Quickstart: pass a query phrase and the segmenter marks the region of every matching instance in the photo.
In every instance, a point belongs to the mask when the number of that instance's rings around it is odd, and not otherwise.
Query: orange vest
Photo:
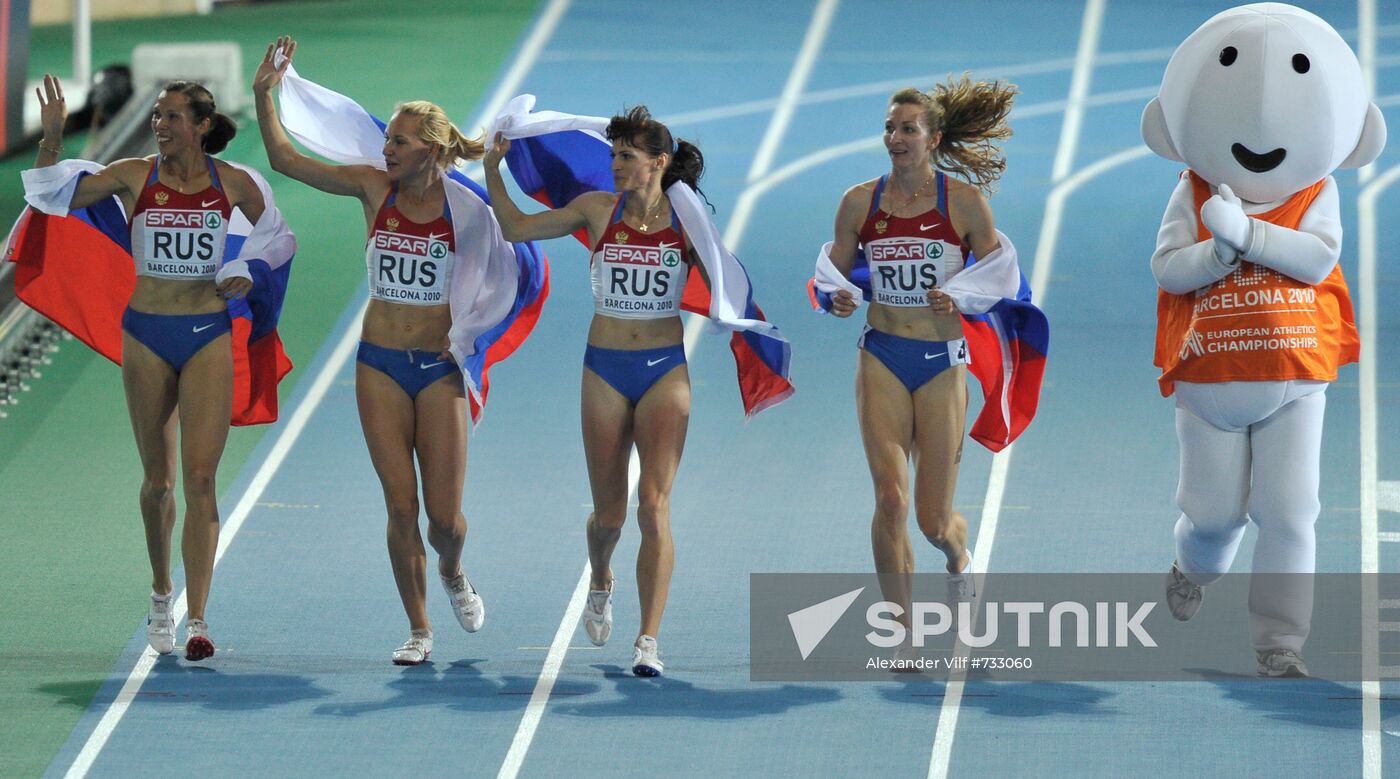
[[[1159,381],[1163,397],[1173,394],[1175,380],[1209,383],[1233,381],[1336,380],[1338,367],[1358,360],[1359,344],[1350,297],[1339,263],[1319,285],[1309,285],[1252,262],[1241,261],[1235,271],[1206,288],[1178,296],[1159,290],[1157,331],[1154,364],[1163,369]],[[1269,212],[1250,216],[1294,230],[1326,183],[1320,180]],[[1213,237],[1199,219],[1200,208],[1211,195],[1209,184],[1188,170],[1193,188],[1199,241]]]

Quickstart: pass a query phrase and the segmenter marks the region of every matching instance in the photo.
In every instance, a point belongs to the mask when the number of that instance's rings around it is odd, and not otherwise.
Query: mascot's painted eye
[[[1237,57],[1238,53],[1236,48],[1232,46],[1226,46],[1220,53],[1219,60],[1222,65],[1227,67],[1233,64]]]
[[[1308,73],[1310,66],[1310,62],[1307,56],[1301,53],[1293,55],[1292,62],[1292,66],[1295,71],[1300,74]]]

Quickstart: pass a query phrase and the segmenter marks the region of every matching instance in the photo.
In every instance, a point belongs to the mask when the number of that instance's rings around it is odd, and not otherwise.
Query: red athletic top
[[[870,267],[872,302],[894,307],[915,308],[928,306],[926,294],[930,288],[942,285],[965,266],[968,253],[947,216],[946,175],[936,170],[937,206],[915,217],[900,217],[892,215],[879,208],[880,197],[888,176],[881,177],[874,190],[870,211],[859,232],[859,239]]]
[[[455,241],[450,212],[445,201],[443,214],[429,223],[411,222],[395,206],[397,188],[395,184],[390,190],[377,213],[367,242],[366,261],[370,294],[372,298],[400,304],[427,306],[447,304],[454,264]]]
[[[646,233],[629,226],[622,221],[621,216],[626,194],[619,197],[609,224],[594,249],[590,270],[596,313],[623,319],[657,319],[680,315],[683,294],[689,271],[687,246],[673,210],[670,222],[661,229]]]
[[[207,157],[211,186],[195,194],[183,194],[159,182],[158,156],[152,163],[147,182],[138,195],[130,221],[131,247],[137,275],[182,280],[212,280],[223,261],[228,222],[234,208],[222,190],[213,157]]]

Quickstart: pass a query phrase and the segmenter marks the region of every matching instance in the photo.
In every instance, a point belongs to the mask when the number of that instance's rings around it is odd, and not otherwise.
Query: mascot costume
[[[1348,291],[1338,261],[1343,243],[1335,169],[1361,167],[1378,158],[1387,137],[1382,113],[1367,97],[1357,57],[1333,28],[1308,11],[1277,2],[1231,8],[1209,19],[1178,47],[1167,66],[1158,97],[1146,105],[1141,134],[1155,154],[1187,165],[1168,203],[1150,264],[1159,289],[1155,356],[1163,396],[1175,395],[1180,458],[1175,562],[1167,578],[1167,603],[1176,619],[1188,620],[1201,605],[1202,588],[1228,572],[1249,519],[1258,526],[1249,599],[1251,636],[1261,676],[1307,676],[1301,652],[1310,627],[1325,391],[1340,366],[1357,360],[1359,345]]]

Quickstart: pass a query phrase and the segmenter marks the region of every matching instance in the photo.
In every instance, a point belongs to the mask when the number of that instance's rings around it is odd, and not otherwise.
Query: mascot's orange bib
[[[1163,370],[1159,380],[1162,396],[1172,395],[1175,380],[1198,382],[1309,380],[1335,381],[1338,367],[1358,360],[1359,344],[1350,297],[1339,263],[1319,285],[1309,285],[1257,264],[1242,260],[1236,270],[1203,290],[1181,295],[1158,292],[1158,319],[1154,363]],[[1321,180],[1269,212],[1250,216],[1293,230],[1326,184]],[[1199,220],[1200,208],[1211,195],[1208,183],[1188,170],[1193,188],[1199,240],[1211,239],[1211,234]]]

